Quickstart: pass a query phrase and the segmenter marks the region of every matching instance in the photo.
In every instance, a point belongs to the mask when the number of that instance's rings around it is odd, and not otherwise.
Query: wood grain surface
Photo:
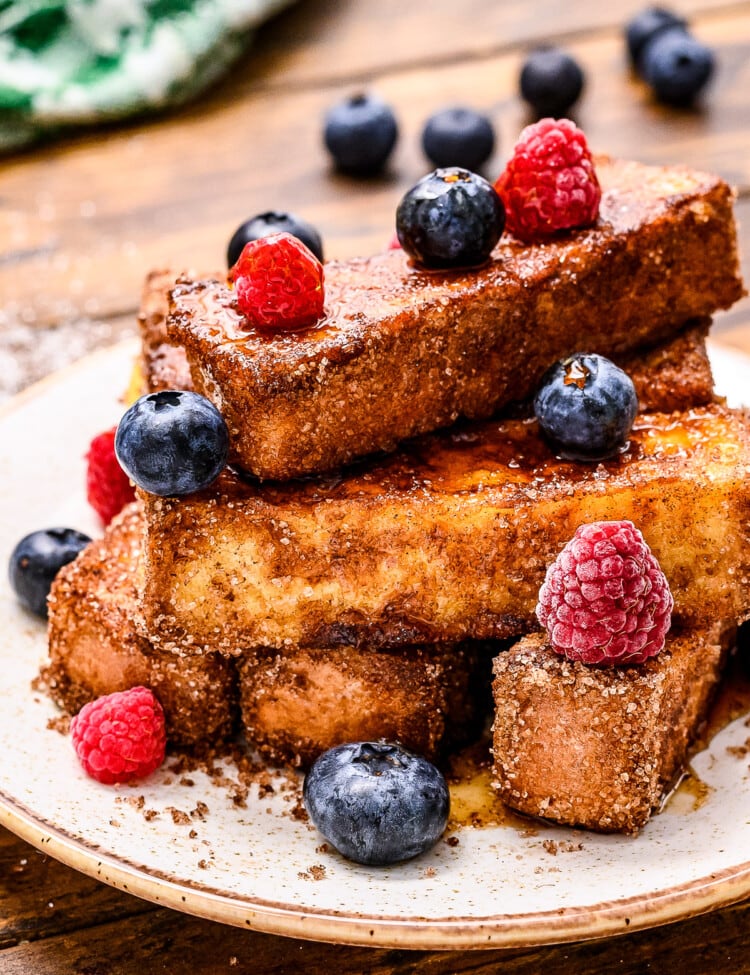
[[[329,258],[378,251],[391,238],[395,207],[403,192],[429,168],[418,147],[421,128],[429,113],[447,104],[468,103],[489,113],[496,124],[500,142],[486,173],[494,178],[529,116],[516,94],[519,66],[532,38],[547,39],[562,17],[553,3],[452,5],[446,2],[375,16],[375,3],[307,3],[261,32],[259,66],[251,57],[210,96],[191,108],[148,125],[109,129],[7,161],[0,169],[0,324],[22,360],[24,344],[31,349],[27,368],[0,369],[0,388],[11,392],[45,372],[45,359],[55,366],[131,329],[141,282],[148,269],[167,264],[180,268],[221,266],[232,229],[250,214],[272,208],[294,210],[321,228]],[[616,4],[604,22],[594,3],[571,4],[575,28],[563,31],[563,40],[585,68],[589,83],[575,115],[596,150],[656,163],[682,163],[719,172],[736,186],[742,199],[750,192],[750,155],[747,150],[749,4],[695,5],[694,32],[717,50],[720,66],[714,86],[699,109],[677,112],[658,105],[627,66],[620,26],[637,4]],[[321,143],[321,117],[333,101],[359,88],[362,78],[352,61],[357,51],[369,63],[367,83],[392,103],[400,121],[401,137],[387,174],[366,183],[332,173]],[[457,47],[454,57],[430,53],[445,50],[451,30]],[[315,74],[333,65],[341,72],[350,63],[349,74]],[[750,229],[743,221],[743,243]]]
[[[405,4],[400,0],[305,0],[261,30],[245,61],[202,102],[166,117],[85,134],[0,162],[0,396],[9,394],[73,359],[133,331],[141,279],[152,266],[221,266],[228,236],[247,215],[274,207],[296,211],[320,227],[329,257],[344,257],[382,249],[392,234],[394,208],[403,191],[429,168],[419,149],[420,127],[432,110],[462,102],[489,112],[497,127],[500,143],[486,174],[495,177],[528,115],[515,92],[523,53],[540,42],[563,42],[587,70],[587,88],[575,115],[596,150],[655,163],[681,163],[718,172],[737,187],[744,274],[750,276],[750,3],[683,0],[678,10],[690,16],[695,34],[715,48],[721,69],[700,108],[678,112],[660,107],[627,67],[621,27],[643,4],[637,0],[558,2],[554,0],[479,0]],[[155,907],[71,871],[0,828],[0,972],[4,975],[130,975],[164,971],[174,975],[222,972],[451,973],[577,975],[613,972],[619,975],[738,975],[750,972],[750,903],[665,927],[605,941],[516,951],[421,953],[326,946],[237,930]],[[398,112],[401,136],[389,170],[380,178],[365,183],[333,174],[321,146],[321,118],[329,104],[362,87],[375,88]],[[750,354],[750,299],[717,317],[714,336]]]

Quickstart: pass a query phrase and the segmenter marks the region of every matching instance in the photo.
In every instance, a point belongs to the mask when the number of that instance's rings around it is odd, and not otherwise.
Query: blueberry
[[[466,107],[453,107],[435,113],[427,120],[422,133],[422,145],[424,153],[433,164],[438,167],[458,166],[471,170],[475,170],[481,167],[491,155],[495,146],[495,134],[491,121],[487,116]]]
[[[629,376],[608,359],[600,355],[578,353],[555,363],[545,374],[534,400],[534,410],[542,432],[554,450],[565,459],[584,461],[599,461],[616,455],[626,444],[639,405],[634,386]]]
[[[404,250],[419,263],[428,268],[439,269],[477,267],[488,259],[504,228],[505,212],[502,202],[492,186],[479,175],[460,168],[436,169],[419,181],[402,199],[397,209],[396,226],[398,238]]]
[[[444,832],[449,812],[449,793],[444,777],[432,764],[397,745],[383,742],[363,742],[339,745],[322,754],[305,777],[303,793],[304,803],[312,821],[328,841],[344,856],[356,862],[371,865],[387,865],[412,858],[432,847]]]
[[[714,55],[707,46],[680,30],[668,30],[658,35],[647,45],[643,58],[643,74],[658,100],[669,105],[680,106],[689,105],[706,85],[712,76],[715,65]]]
[[[204,397],[189,391],[163,391],[143,396],[126,411],[118,426],[115,439],[115,450],[119,463],[134,482],[146,491],[161,496],[183,495],[198,491],[212,483],[226,464],[228,452],[229,438],[227,427],[219,411]]]
[[[345,173],[362,176],[372,175],[381,170],[394,147],[399,132],[393,110],[377,96],[370,94],[357,94],[332,107],[325,117],[324,136],[325,144],[336,166]]]
[[[52,528],[33,532],[21,539],[12,552],[9,563],[9,576],[11,585],[20,602],[35,615],[47,618],[47,599],[53,580],[62,567],[73,560],[91,540],[89,536],[70,528]]]
[[[520,91],[523,98],[539,116],[549,116],[557,118],[566,115],[581,95],[584,84],[584,73],[576,60],[566,52],[558,48],[549,46],[536,49],[528,55],[523,65],[520,76]]]
[[[630,61],[635,68],[640,71],[642,67],[642,57],[646,48],[655,37],[665,30],[677,28],[686,31],[688,26],[686,21],[668,9],[660,7],[650,7],[645,9],[628,22],[625,31],[626,42]]]
[[[319,260],[323,263],[323,248],[320,234],[311,224],[290,213],[274,211],[270,211],[256,215],[239,226],[231,238],[227,252],[227,262],[230,269],[236,263],[245,245],[249,242],[276,233],[287,232],[302,242]]]

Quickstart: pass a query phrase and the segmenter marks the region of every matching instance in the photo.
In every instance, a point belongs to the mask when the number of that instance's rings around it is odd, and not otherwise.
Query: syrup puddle
[[[714,789],[698,777],[690,765],[681,775],[671,792],[666,795],[661,806],[658,811],[659,815],[665,813],[683,815],[697,811],[702,807]]]
[[[490,742],[488,737],[483,737],[480,741],[467,748],[452,759],[447,779],[449,787],[451,804],[448,829],[453,830],[462,827],[507,826],[526,831],[533,826],[532,821],[511,810],[501,801],[492,785],[491,757],[489,753]]]
[[[750,661],[747,655],[734,651],[728,663],[715,700],[703,730],[691,751],[692,756],[706,748],[715,736],[734,721],[750,713]],[[682,815],[697,811],[704,805],[714,790],[697,775],[690,762],[681,774],[671,791],[666,795],[658,812]],[[746,759],[750,751],[750,736],[746,747],[738,749],[728,749],[730,755],[738,759]]]

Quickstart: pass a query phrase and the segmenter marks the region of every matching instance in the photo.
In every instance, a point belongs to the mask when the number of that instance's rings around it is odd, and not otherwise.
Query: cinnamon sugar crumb
[[[750,754],[750,737],[740,746],[726,746],[726,752],[734,758],[743,759]]]
[[[288,815],[296,821],[305,823],[309,822],[309,817],[304,805],[301,796],[289,811]]]
[[[190,818],[189,814],[172,806],[167,806],[165,811],[171,813],[172,820],[175,825],[186,825],[190,824]]]
[[[583,850],[583,842],[574,843],[569,841],[556,841],[549,839],[545,839],[542,844],[545,851],[554,856],[561,852],[565,853]]]
[[[310,866],[307,871],[302,871],[298,872],[299,879],[306,880],[313,880],[318,881],[324,879],[326,876],[326,870],[325,866],[321,864]]]
[[[145,805],[145,797],[142,795],[138,796],[117,796],[115,799],[115,803],[120,803],[129,805],[137,811],[141,811]]]
[[[48,719],[45,727],[49,730],[55,731],[64,736],[68,735],[70,730],[71,717],[67,714],[64,714]]]
[[[575,852],[583,850],[583,843],[581,842],[574,843],[569,841],[560,841],[558,844],[558,849],[562,852]]]

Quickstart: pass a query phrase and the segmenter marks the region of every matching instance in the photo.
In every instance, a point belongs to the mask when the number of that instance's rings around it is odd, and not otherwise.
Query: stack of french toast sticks
[[[192,746],[219,742],[241,730],[250,745],[273,762],[306,767],[322,750],[345,741],[391,738],[432,759],[441,759],[477,734],[494,706],[493,747],[495,783],[506,803],[522,812],[605,831],[635,831],[644,824],[683,763],[705,715],[736,626],[750,608],[750,437],[747,419],[716,399],[705,344],[711,314],[741,297],[731,190],[721,179],[691,170],[600,159],[596,167],[603,193],[598,224],[530,247],[504,237],[488,265],[473,271],[428,273],[411,266],[402,250],[325,266],[327,318],[314,330],[268,335],[247,328],[221,275],[201,277],[154,271],[147,280],[141,313],[143,390],[196,389],[220,407],[230,430],[232,462],[208,490],[174,499],[141,494],[57,579],[50,600],[50,681],[55,699],[71,713],[92,697],[141,683],[152,687],[164,706],[171,741]],[[578,526],[591,521],[629,519],[641,530],[668,579],[676,606],[665,650],[646,664],[597,668],[568,661],[551,650],[533,615],[544,573]],[[544,444],[527,404],[549,364],[573,352],[600,352],[624,368],[635,382],[641,408],[626,451],[601,464],[562,461]]]

